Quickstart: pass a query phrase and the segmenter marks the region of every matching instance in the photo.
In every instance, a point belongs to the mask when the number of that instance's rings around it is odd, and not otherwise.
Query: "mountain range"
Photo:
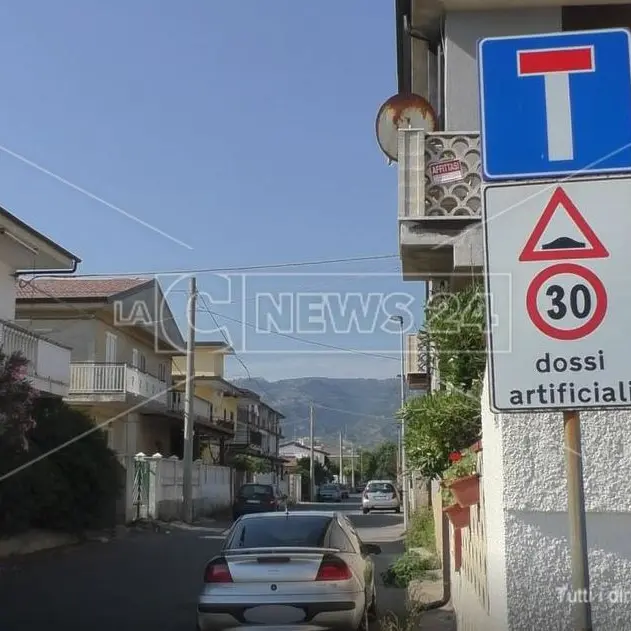
[[[347,441],[358,447],[370,448],[389,440],[396,440],[396,428],[395,415],[400,406],[400,383],[398,379],[375,379],[301,378],[270,381],[260,378],[234,380],[236,385],[252,390],[261,395],[264,401],[285,415],[283,426],[284,441],[309,437],[309,403],[313,402],[315,439],[324,445],[327,450],[336,453],[339,448],[339,431],[343,432]]]

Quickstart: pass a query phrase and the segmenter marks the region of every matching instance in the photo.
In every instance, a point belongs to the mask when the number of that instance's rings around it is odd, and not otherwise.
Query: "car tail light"
[[[204,580],[205,583],[232,583],[233,581],[227,562],[223,559],[217,559],[210,562],[207,566],[205,571]]]
[[[323,558],[316,577],[316,581],[338,581],[349,580],[352,576],[350,569],[345,562],[340,559],[334,558]]]

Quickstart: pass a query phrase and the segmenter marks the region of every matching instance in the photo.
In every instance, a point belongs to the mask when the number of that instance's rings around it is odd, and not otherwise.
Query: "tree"
[[[470,392],[448,391],[444,390],[408,400],[399,416],[405,419],[406,427],[405,443],[408,465],[418,470],[425,478],[432,479],[442,476],[443,471],[449,467],[449,454],[469,447],[478,440],[481,431],[480,392]]]
[[[32,387],[27,378],[28,366],[28,361],[23,355],[16,353],[6,356],[0,348],[0,438],[6,447],[19,453],[28,448],[27,434],[34,426],[33,408],[37,393]]]
[[[365,477],[368,479],[396,479],[397,475],[397,444],[389,441],[384,443],[371,452],[365,453],[362,458],[365,471]]]
[[[332,479],[332,475],[318,460],[314,460],[314,482],[317,487],[328,482]],[[310,457],[299,458],[296,464],[297,466],[297,472],[302,476],[303,480],[309,481],[310,475]]]

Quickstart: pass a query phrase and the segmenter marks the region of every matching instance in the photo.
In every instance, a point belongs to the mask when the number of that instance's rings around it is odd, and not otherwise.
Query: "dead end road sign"
[[[627,281],[631,257],[631,177],[585,179],[551,183],[496,184],[485,187],[484,214],[484,240],[489,300],[494,306],[493,321],[488,323],[489,339],[491,406],[499,412],[624,408],[631,406],[631,372],[627,331],[631,316],[631,282]],[[493,294],[505,292],[505,274],[511,275],[511,300],[493,300]],[[505,351],[506,326],[511,326],[510,352]],[[502,339],[502,349],[495,341]]]

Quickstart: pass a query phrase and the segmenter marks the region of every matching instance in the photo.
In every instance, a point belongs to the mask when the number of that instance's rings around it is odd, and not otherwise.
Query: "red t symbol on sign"
[[[569,80],[570,74],[595,71],[594,46],[584,46],[549,49],[525,50],[518,51],[517,68],[519,77],[544,76],[547,133],[548,145],[548,160],[553,161],[573,160],[574,156],[570,86]]]

